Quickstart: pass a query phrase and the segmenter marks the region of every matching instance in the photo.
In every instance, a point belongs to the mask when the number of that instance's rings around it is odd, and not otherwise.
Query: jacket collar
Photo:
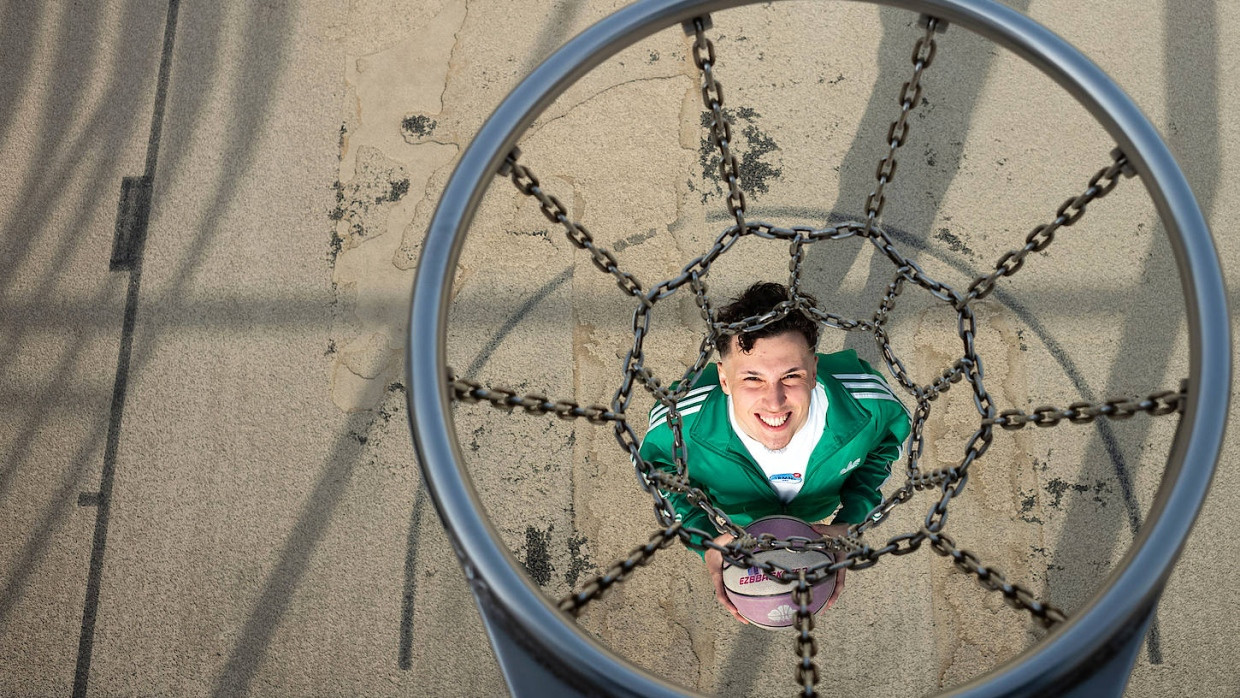
[[[690,432],[695,442],[723,456],[758,467],[739,438],[731,427],[728,413],[728,399],[721,386],[716,384],[716,388],[709,393],[697,419],[691,427]]]

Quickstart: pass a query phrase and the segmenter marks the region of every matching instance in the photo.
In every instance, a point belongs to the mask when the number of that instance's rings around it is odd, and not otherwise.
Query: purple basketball
[[[767,629],[781,629],[794,627],[797,606],[792,597],[794,583],[770,577],[759,567],[742,568],[725,563],[722,571],[726,593],[741,615],[754,624]],[[756,537],[767,532],[780,540],[792,537],[818,538],[819,534],[808,524],[796,518],[785,516],[772,516],[754,521],[745,530]],[[758,553],[753,556],[759,562],[772,562],[794,570],[810,568],[835,559],[830,553],[777,549]],[[811,613],[818,613],[834,591],[836,575],[830,575],[811,586]]]

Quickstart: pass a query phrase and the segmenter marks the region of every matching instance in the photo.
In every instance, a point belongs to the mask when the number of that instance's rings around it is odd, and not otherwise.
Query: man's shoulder
[[[675,404],[686,428],[698,421],[699,415],[711,397],[718,391],[720,383],[716,364],[710,363],[693,382],[691,387]],[[662,402],[656,402],[649,412],[647,439],[653,433],[667,432],[670,437],[670,430],[667,426],[666,417],[670,410],[668,406]],[[681,381],[671,384],[671,390],[675,391],[680,387]]]
[[[855,350],[847,349],[836,352],[825,354],[821,353],[817,354],[817,364],[819,376],[833,376],[837,374],[845,374],[868,373],[874,375],[879,375],[868,363],[858,357]]]
[[[720,381],[717,363],[711,362],[705,366],[696,378],[692,380],[691,388],[676,402],[679,407],[691,399],[709,392],[720,385]],[[679,380],[672,382],[668,389],[673,392],[680,390],[684,380]],[[657,402],[652,409],[652,411],[667,407]]]
[[[836,389],[846,393],[870,413],[880,415],[888,409],[907,416],[907,409],[880,372],[876,370],[867,362],[859,358],[854,350],[849,349],[829,354],[818,354],[818,370],[819,380],[825,384],[832,384]]]

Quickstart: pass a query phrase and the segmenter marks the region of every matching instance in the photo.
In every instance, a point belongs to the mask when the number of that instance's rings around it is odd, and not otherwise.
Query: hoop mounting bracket
[[[1117,161],[1124,157],[1126,161],[1120,171],[1121,174],[1127,178],[1131,178],[1137,174],[1135,169],[1130,160],[1127,160],[1125,155],[1121,149],[1118,146],[1113,149],[1109,153],[1113,160]]]
[[[518,161],[521,155],[521,149],[514,145],[509,154],[501,164],[497,171],[497,176],[506,177],[511,174],[513,164]]]
[[[945,33],[949,25],[947,21],[938,17],[933,17],[927,14],[923,14],[919,16],[917,24],[923,29],[928,28],[929,22],[932,18],[936,20],[935,31],[936,34],[941,34]]]
[[[696,21],[701,20],[704,30],[709,30],[714,26],[710,14],[705,14],[700,16],[689,19],[682,23],[682,27],[686,35],[692,37],[696,35],[696,29],[695,25]]]

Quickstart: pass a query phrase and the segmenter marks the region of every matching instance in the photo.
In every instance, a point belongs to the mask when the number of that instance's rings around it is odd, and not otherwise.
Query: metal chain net
[[[1000,592],[1007,604],[1025,611],[1047,628],[1067,619],[1063,611],[1036,598],[1027,588],[1009,581],[943,532],[950,501],[966,487],[969,467],[987,452],[996,425],[1006,430],[1093,422],[1096,418],[1125,419],[1139,413],[1155,416],[1181,413],[1186,400],[1186,381],[1175,391],[1156,391],[1147,397],[1038,407],[1028,413],[1015,408],[998,411],[984,383],[983,361],[974,348],[978,325],[971,304],[991,294],[998,280],[1020,271],[1029,254],[1047,249],[1058,230],[1080,221],[1088,204],[1109,194],[1123,177],[1136,174],[1121,151],[1113,150],[1112,161],[1090,177],[1083,192],[1064,201],[1049,221],[1032,229],[1022,247],[1003,254],[991,272],[975,278],[964,293],[931,277],[900,251],[879,222],[897,167],[897,153],[910,134],[909,116],[921,100],[923,75],[938,51],[935,36],[947,27],[940,19],[923,16],[912,54],[912,74],[899,91],[897,118],[891,122],[862,219],[820,228],[801,226],[785,227],[746,218],[746,205],[721,85],[715,74],[715,47],[706,34],[710,18],[700,17],[685,25],[698,71],[711,141],[720,156],[720,176],[726,190],[725,204],[735,222],[720,233],[707,251],[684,266],[678,275],[647,288],[620,268],[614,253],[598,244],[583,225],[570,219],[566,208],[512,152],[497,174],[508,177],[520,192],[537,200],[546,219],[563,227],[568,240],[590,254],[595,267],[614,277],[620,289],[637,301],[632,320],[633,341],[622,363],[622,381],[608,406],[582,406],[575,402],[481,385],[449,373],[447,380],[455,400],[472,403],[485,402],[495,407],[611,425],[616,440],[633,461],[639,485],[651,496],[659,529],[649,539],[558,604],[574,616],[677,539],[698,550],[717,549],[728,564],[760,568],[770,576],[788,579],[796,606],[796,680],[802,696],[815,696],[818,673],[809,587],[841,569],[860,570],[874,566],[883,556],[913,553],[925,542],[989,590]],[[843,536],[777,539],[767,534],[753,538],[691,482],[678,404],[709,363],[716,337],[758,329],[792,312],[803,312],[826,327],[871,333],[891,375],[915,403],[907,446],[906,481]],[[802,264],[806,245],[858,236],[866,238],[894,264],[895,272],[872,319],[848,319],[820,308],[801,293]],[[789,298],[765,314],[730,323],[718,322],[708,296],[706,278],[713,263],[746,235],[789,243]],[[955,309],[962,354],[928,385],[915,382],[891,346],[886,326],[899,296],[910,282]],[[687,284],[708,328],[695,363],[668,388],[644,365],[643,345],[654,306]],[[980,420],[958,464],[926,472],[919,466],[932,402],[962,380],[968,382]],[[640,383],[667,411],[665,418],[672,432],[674,471],[660,470],[640,457],[640,440],[626,418],[634,387]],[[882,524],[895,508],[926,489],[938,493],[919,530],[896,535],[874,548],[865,534]],[[827,561],[805,570],[753,558],[754,553],[780,548],[832,552]],[[672,493],[684,494],[688,501],[706,512],[719,529],[713,532],[683,527],[667,498]],[[711,540],[724,531],[736,538],[723,546]]]

